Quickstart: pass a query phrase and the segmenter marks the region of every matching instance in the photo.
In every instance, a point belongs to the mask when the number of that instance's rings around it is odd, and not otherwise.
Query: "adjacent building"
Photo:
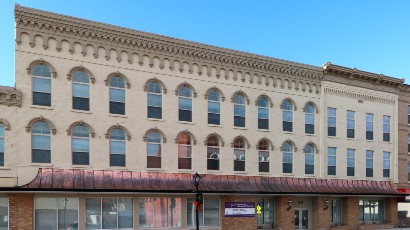
[[[0,87],[0,229],[193,229],[196,221],[192,176],[197,171],[201,176],[200,188],[204,197],[199,218],[200,229],[363,229],[375,226],[389,228],[398,224],[398,198],[406,193],[398,191],[394,185],[402,180],[397,169],[402,162],[399,146],[399,97],[404,80],[330,64],[318,67],[186,41],[66,16],[15,5],[16,30],[15,71],[16,87]]]

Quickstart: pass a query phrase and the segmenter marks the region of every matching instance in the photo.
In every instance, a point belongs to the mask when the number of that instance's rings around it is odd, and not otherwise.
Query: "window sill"
[[[304,177],[314,178],[317,176],[314,174],[304,174]]]
[[[177,169],[177,172],[182,173],[192,173],[195,172],[191,169]]]
[[[241,127],[233,126],[234,129],[247,130],[247,128],[245,127]]]
[[[327,136],[327,138],[336,139],[337,139],[337,136]]]
[[[49,163],[31,163],[30,166],[34,166],[45,167],[53,167],[53,164]]]
[[[333,178],[331,179],[337,178],[339,178],[335,175],[325,175],[329,178]]]
[[[125,167],[121,166],[111,166],[107,169],[110,170],[128,170],[128,167],[123,166]]]
[[[210,173],[221,173],[221,170],[208,170],[205,172]],[[409,181],[409,183],[410,183],[410,182]]]
[[[163,122],[167,119],[160,118],[162,119],[154,118],[146,118],[147,120],[152,121],[158,121]]]
[[[53,107],[51,106],[43,106],[35,105],[31,105],[31,108],[36,108],[40,109],[53,110]]]
[[[366,139],[367,142],[374,142],[374,140],[368,140]]]
[[[249,174],[245,171],[235,171],[232,173],[237,174]]]
[[[146,168],[146,171],[165,171],[161,168]]]
[[[267,129],[257,129],[257,131],[266,132],[271,132],[271,130]]]
[[[305,133],[306,136],[316,136],[316,134],[311,134]]]
[[[73,165],[70,167],[75,168],[80,168],[78,169],[87,168],[91,168],[91,166],[89,165]]]
[[[71,112],[79,113],[92,114],[92,112],[91,111],[81,110],[71,109]]]
[[[270,175],[270,172],[258,172],[258,175],[266,175],[266,176]]]
[[[8,167],[0,166],[0,170],[10,170],[10,168]]]
[[[354,136],[353,138],[347,137],[346,137],[347,140],[355,140]]]
[[[284,131],[281,132],[284,134],[294,134],[294,132]]]
[[[113,114],[109,113],[109,116],[114,117],[118,117],[125,118],[129,117],[127,115],[115,114]]]
[[[195,123],[186,121],[177,121],[181,124],[184,124],[195,125]]]
[[[293,177],[296,175],[292,173],[282,173],[283,176],[288,177]]]
[[[222,128],[222,126],[221,125],[211,124],[207,124],[208,127],[217,127]]]

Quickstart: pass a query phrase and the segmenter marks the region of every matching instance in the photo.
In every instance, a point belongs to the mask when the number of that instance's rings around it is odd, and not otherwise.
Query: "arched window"
[[[258,147],[258,156],[259,168],[259,172],[269,172],[269,165],[270,157],[269,146],[270,148],[268,141],[264,140],[263,140],[259,142]]]
[[[215,90],[210,90],[208,93],[208,124],[211,124],[220,125],[220,94]]]
[[[292,132],[293,132],[293,105],[289,100],[285,100],[282,105],[283,125],[283,131]]]
[[[314,106],[310,103],[307,103],[305,107],[305,133],[308,134],[314,134],[315,130],[315,110]]]
[[[73,165],[89,165],[89,128],[83,125],[77,125],[72,128],[72,159]]]
[[[149,132],[147,135],[147,168],[161,168],[161,135],[157,132]]]
[[[1,122],[0,124],[0,166],[4,166],[4,161],[5,163],[4,156],[4,131],[5,129],[3,124]]]
[[[220,160],[220,152],[219,141],[218,137],[214,136],[212,136],[208,138],[207,143],[207,170],[219,170]]]
[[[116,128],[111,130],[109,134],[110,144],[110,166],[121,166],[125,167],[126,165],[126,137],[125,133],[122,129],[118,128]]]
[[[307,144],[305,147],[304,151],[305,155],[305,174],[314,174],[314,148],[311,144]]]
[[[72,108],[78,110],[90,111],[89,110],[89,105],[90,107],[89,98],[89,84],[90,80],[88,75],[85,71],[77,70],[73,72],[72,77],[73,81],[72,84]]]
[[[125,81],[122,77],[118,76],[114,76],[110,78],[109,85],[110,94],[109,95],[110,105],[109,112],[112,114],[116,114],[125,115]]]
[[[183,133],[179,136],[178,141],[178,169],[192,169],[192,142],[191,138],[188,133]]]
[[[268,100],[264,97],[260,97],[257,102],[258,106],[258,129],[269,129],[269,104]]]
[[[156,82],[148,82],[147,84],[148,100],[147,104],[148,106],[147,113],[147,117],[150,118],[162,119],[162,88],[160,84]]]
[[[49,125],[45,122],[37,122],[33,124],[32,129],[32,162],[37,163],[51,163],[51,152],[50,129]]]
[[[282,163],[283,161],[283,173],[292,173],[293,171],[293,147],[291,143],[285,142],[282,146],[283,158]]]
[[[183,85],[178,88],[179,106],[179,121],[183,121],[192,122],[192,90],[187,86],[183,86]]]
[[[234,126],[237,127],[245,127],[245,116],[246,118],[245,111],[245,98],[244,96],[240,94],[236,94],[234,97]]]
[[[32,73],[32,87],[33,97],[32,101],[33,105],[46,106],[51,106],[51,71],[49,67],[45,65],[40,64],[33,66]]]
[[[238,138],[234,140],[234,171],[245,171],[245,143],[243,139],[244,138]]]

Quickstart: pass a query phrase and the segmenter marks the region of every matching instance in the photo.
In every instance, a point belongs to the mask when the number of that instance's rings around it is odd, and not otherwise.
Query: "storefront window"
[[[359,203],[359,210],[360,222],[369,223],[374,223],[383,222],[384,220],[384,201],[382,200],[360,200]]]
[[[341,224],[341,199],[333,199],[335,200],[331,200],[331,222],[333,225],[337,225]]]
[[[64,230],[70,227],[74,229],[78,229],[78,206],[79,202],[78,198],[35,198],[35,230],[45,230],[43,229],[51,230]]]
[[[142,228],[162,228],[181,227],[181,198],[154,197],[148,198],[140,198],[139,215],[139,226]]]
[[[133,228],[133,198],[86,198],[86,229],[114,229]]]
[[[220,204],[219,203],[219,199],[205,198],[204,199],[202,207],[202,211],[199,211],[199,221],[198,221],[200,226],[219,226],[219,221],[220,223],[219,216],[219,208]],[[196,200],[193,198],[188,198],[187,201],[187,226],[191,227],[196,226],[195,219],[195,214],[196,216],[194,201]]]
[[[258,200],[258,203],[256,208],[257,220],[258,228],[265,228],[267,227],[272,228],[274,223],[274,200],[272,199],[260,199],[262,200]]]
[[[0,230],[7,230],[9,229],[8,226],[9,223],[8,222],[9,217],[8,214],[9,210],[8,209],[9,203],[8,198],[2,197],[0,197]]]

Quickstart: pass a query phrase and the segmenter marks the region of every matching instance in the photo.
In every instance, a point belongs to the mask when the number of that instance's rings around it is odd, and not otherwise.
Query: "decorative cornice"
[[[395,104],[396,102],[397,101],[393,98],[388,98],[380,96],[368,95],[370,94],[355,92],[349,91],[342,89],[325,87],[324,92],[330,94],[340,96],[347,97],[355,99],[359,99],[369,101],[376,101],[381,103],[390,104]]]
[[[12,87],[10,87],[0,86],[0,105],[15,106],[21,107],[22,101],[22,92]]]

